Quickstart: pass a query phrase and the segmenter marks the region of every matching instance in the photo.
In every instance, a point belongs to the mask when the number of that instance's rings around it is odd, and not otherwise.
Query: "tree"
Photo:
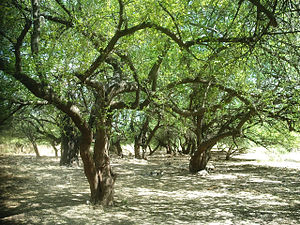
[[[7,1],[7,6],[14,6],[6,15],[7,23],[3,25],[7,27],[12,24],[7,15],[12,11],[21,22],[11,29],[15,34],[16,39],[9,33],[1,33],[6,42],[6,46],[14,47],[14,55],[7,51],[6,58],[1,57],[1,69],[5,74],[9,74],[19,81],[36,96],[47,101],[61,111],[67,114],[72,120],[81,133],[80,142],[80,154],[83,161],[85,174],[89,182],[91,191],[91,201],[96,204],[113,205],[113,188],[115,180],[115,175],[111,170],[108,153],[112,114],[114,110],[125,108],[135,108],[139,106],[140,87],[136,70],[129,56],[117,50],[111,54],[118,40],[146,27],[143,23],[128,28],[123,17],[123,2],[119,0],[119,23],[115,26],[111,16],[112,27],[118,28],[112,37],[105,37],[105,29],[96,34],[93,33],[93,24],[83,24],[83,19],[91,16],[84,14],[90,10],[82,12],[79,8],[84,6],[74,5],[79,9],[73,13],[62,2],[58,2],[60,17],[52,16],[48,8],[57,7],[56,3],[49,5],[45,2],[33,1],[31,6],[16,1],[11,4]],[[56,37],[51,36],[51,31],[58,29],[61,25],[70,30],[66,35],[69,39],[73,35],[72,44],[61,38],[58,47],[56,43]],[[36,20],[36,13],[47,20],[44,26],[46,43],[39,41],[39,26]],[[123,94],[132,92],[136,94],[134,102],[124,102],[120,98]],[[157,74],[161,58],[154,62],[148,76],[152,78]],[[78,58],[75,62],[68,54],[73,51],[78,44]],[[88,56],[79,48],[83,45],[89,46],[92,53]],[[86,91],[84,96],[78,91],[70,93],[68,89],[73,85],[78,90]],[[86,105],[84,99],[87,94],[93,102],[92,107]],[[27,35],[32,26],[33,32],[31,44],[28,42]],[[31,45],[32,57],[25,58],[23,53],[28,51]],[[92,156],[89,150],[92,142],[92,138],[95,138],[94,151]],[[70,65],[66,72],[62,70],[65,64]],[[108,16],[117,9],[112,7],[113,11],[107,10]],[[63,57],[67,57],[62,65],[59,61]],[[78,96],[82,96],[82,101],[76,101]],[[94,21],[100,18],[95,14]],[[40,48],[36,48],[33,44],[38,44]],[[102,7],[100,3],[95,10]],[[81,71],[73,71],[80,67]],[[91,9],[87,3],[86,9]],[[31,12],[35,15],[32,19]],[[128,70],[124,70],[126,64]],[[94,78],[100,73],[100,77]],[[98,54],[94,61],[95,54]],[[63,47],[65,51],[60,51]]]
[[[281,104],[277,105],[279,99],[292,99],[287,96],[299,96],[295,92],[289,94],[282,86],[281,93],[274,94],[275,83],[266,81],[272,78],[272,74],[280,73],[277,66],[277,71],[265,65],[280,58],[271,56],[265,52],[272,51],[273,40],[285,38],[294,39],[299,32],[299,26],[294,23],[295,16],[291,8],[285,7],[286,12],[281,11],[285,2],[276,2],[272,4],[274,14],[257,2],[249,1],[255,5],[255,9],[248,5],[247,20],[237,15],[245,10],[241,4],[248,4],[244,1],[239,4],[235,14],[226,4],[226,11],[222,14],[217,8],[221,9],[223,5],[216,7],[208,7],[201,10],[206,12],[214,19],[206,20],[206,13],[202,13],[204,18],[203,20],[198,19],[190,24],[212,31],[212,36],[219,34],[213,38],[207,36],[181,44],[185,47],[191,47],[196,44],[202,46],[192,50],[197,61],[187,56],[183,57],[187,70],[191,76],[182,78],[167,85],[167,90],[177,88],[177,93],[186,93],[179,95],[174,94],[172,103],[166,100],[169,109],[190,120],[190,129],[194,132],[196,147],[190,161],[190,172],[196,172],[205,168],[210,156],[210,151],[214,145],[224,138],[232,136],[233,138],[243,136],[243,127],[262,118],[271,118],[270,111],[266,109],[270,106],[274,108],[280,108],[277,112],[286,113],[290,119],[289,124],[300,123],[294,116],[298,113],[294,112],[299,105],[299,99],[290,104],[284,105],[288,108],[282,110]],[[281,56],[280,63],[288,67],[293,79],[287,82],[294,90],[299,88],[295,81],[299,79],[298,67],[289,55],[288,48],[281,45],[278,49],[285,53],[285,57]],[[239,24],[243,25],[243,29],[236,29],[239,38],[224,38],[229,34],[234,34],[231,27]],[[225,20],[223,24],[215,20],[220,15],[233,19],[228,24]],[[264,87],[260,86],[255,77],[263,76],[266,82]],[[290,28],[281,24],[284,14],[288,16]],[[268,97],[262,93],[268,91],[274,95],[270,98],[276,102],[270,102]],[[285,117],[276,116],[277,120],[289,120]],[[200,61],[198,56],[207,56]],[[202,22],[209,23],[209,29]],[[256,10],[257,17],[251,16],[256,12],[251,10]],[[232,21],[241,20],[238,24]],[[206,45],[212,49],[210,52]],[[288,77],[286,73],[282,77]],[[260,53],[265,54],[257,57]],[[277,26],[281,27],[276,31]],[[262,61],[267,64],[262,65]]]
[[[298,30],[294,10],[296,6],[285,1],[272,1],[268,4],[253,0],[236,2],[228,1],[187,1],[115,1],[84,1],[44,1],[32,0],[31,3],[22,1],[5,1],[2,14],[5,18],[1,24],[1,45],[3,49],[0,60],[0,69],[5,76],[13,77],[20,82],[35,96],[46,101],[71,118],[80,133],[79,150],[91,192],[91,201],[96,204],[111,205],[113,201],[114,184],[116,176],[111,169],[108,151],[113,130],[112,125],[116,113],[122,110],[143,110],[149,107],[162,108],[186,118],[188,128],[195,133],[196,146],[190,162],[190,172],[196,172],[205,167],[209,158],[210,148],[224,137],[242,135],[244,125],[260,117],[262,113],[270,118],[272,111],[263,112],[269,102],[260,92],[262,88],[256,87],[256,76],[263,75],[270,76],[262,71],[270,71],[271,66],[260,71],[251,67],[259,65],[255,57],[270,63],[271,57],[260,56],[265,52],[272,51],[272,37],[279,37],[282,43],[285,36],[297,41]],[[292,122],[296,121],[295,105],[285,108],[286,115],[293,115]],[[89,152],[93,138],[95,141],[93,153]],[[289,56],[285,61],[286,67],[292,63]],[[297,69],[289,68],[296,75]],[[272,86],[268,86],[269,92],[273,91]],[[284,45],[279,49],[287,49]]]
[[[56,146],[61,142],[61,138],[59,134],[59,128],[60,124],[58,120],[58,116],[55,112],[52,107],[48,105],[44,102],[28,102],[22,110],[14,114],[13,118],[10,122],[11,127],[15,133],[19,133],[30,141],[37,156],[39,157],[38,146],[39,142],[49,143],[52,147],[55,153],[55,156],[58,157],[58,150]]]

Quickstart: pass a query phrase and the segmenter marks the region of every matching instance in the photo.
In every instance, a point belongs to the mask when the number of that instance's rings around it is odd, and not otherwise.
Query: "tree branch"
[[[122,27],[124,20],[124,4],[122,0],[118,0],[119,6],[119,21],[118,23],[117,30],[120,31]]]
[[[62,9],[71,17],[72,17],[71,13],[70,12],[65,6],[61,0],[55,0]]]
[[[40,29],[40,11],[39,0],[31,0],[32,8],[33,26],[33,31],[31,37],[31,50],[33,55],[34,55],[38,54],[39,50]]]
[[[174,24],[177,31],[177,33],[179,37],[179,39],[182,39],[180,31],[175,19],[173,16],[161,2],[159,2],[159,4],[164,11],[170,16]]]
[[[276,20],[272,12],[267,9],[266,7],[261,4],[259,0],[247,0],[249,1],[256,6],[259,11],[264,12],[269,19],[270,20],[270,24],[275,27],[278,25]]]
[[[181,108],[177,107],[177,104],[171,100],[170,100],[172,104],[173,105],[169,104],[167,106],[169,107],[176,113],[184,117],[197,116],[203,116],[206,111],[206,108],[200,108],[196,110],[191,110],[179,109]]]

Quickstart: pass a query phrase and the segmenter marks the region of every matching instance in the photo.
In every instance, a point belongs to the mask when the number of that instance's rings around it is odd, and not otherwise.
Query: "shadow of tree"
[[[188,158],[177,158],[164,160],[156,159],[143,160],[123,159],[112,159],[113,168],[118,175],[116,186],[115,206],[106,208],[89,206],[85,203],[89,196],[89,188],[81,168],[60,167],[57,158],[43,158],[38,160],[30,156],[0,156],[1,173],[0,178],[1,204],[1,220],[7,224],[163,224],[300,224],[300,199],[299,170],[258,165],[251,161],[234,160],[229,162],[215,161],[216,170],[204,177],[187,173]]]
[[[81,168],[75,168],[59,167],[57,158],[44,157],[39,159],[29,156],[19,156],[7,157],[1,156],[0,161],[1,165],[6,165],[1,167],[0,180],[1,202],[0,208],[1,212],[0,220],[6,219],[6,223],[13,223],[13,220],[16,219],[21,222],[26,219],[26,215],[32,212],[39,212],[68,206],[72,207],[78,205],[82,205],[88,197],[88,191],[75,192],[73,187],[78,180],[80,180],[79,185],[84,182],[84,177],[80,176],[82,175]]]

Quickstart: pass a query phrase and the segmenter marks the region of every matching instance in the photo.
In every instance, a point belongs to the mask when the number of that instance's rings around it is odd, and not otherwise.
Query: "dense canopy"
[[[261,129],[273,129],[281,131],[299,131],[300,93],[300,25],[299,21],[300,9],[296,0],[243,0],[239,1],[193,0],[148,1],[106,0],[50,0],[6,0],[1,3],[0,59],[1,93],[1,107],[6,113],[1,119],[1,123],[12,115],[18,108],[29,104],[52,105],[59,111],[70,117],[80,132],[80,152],[84,165],[84,169],[91,188],[91,198],[94,203],[112,205],[115,176],[110,167],[108,151],[111,140],[120,140],[120,134],[125,133],[125,139],[134,140],[136,157],[140,157],[140,147],[143,153],[157,143],[171,150],[172,146],[181,146],[181,150],[189,148],[191,153],[190,172],[196,172],[206,167],[212,147],[226,138],[230,138],[234,142],[240,137],[259,143],[266,139],[261,136]],[[93,154],[89,150],[94,139]],[[156,130],[161,138],[154,138]]]

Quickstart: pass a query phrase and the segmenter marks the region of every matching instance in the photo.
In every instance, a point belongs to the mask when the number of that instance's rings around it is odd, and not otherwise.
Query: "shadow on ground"
[[[58,166],[58,159],[49,157],[38,159],[32,156],[15,156],[1,155],[0,162],[1,222],[5,224],[300,224],[300,169],[282,168],[259,165],[254,161],[234,160],[229,162],[219,161],[212,162],[217,168],[207,176],[202,176],[189,174],[187,168],[189,159],[182,157],[175,157],[162,160],[158,158],[152,158],[148,160],[120,159],[112,159],[113,167],[118,176],[116,184],[115,206],[107,208],[98,207],[94,208],[86,203],[89,197],[89,189],[82,168],[71,168]]]

